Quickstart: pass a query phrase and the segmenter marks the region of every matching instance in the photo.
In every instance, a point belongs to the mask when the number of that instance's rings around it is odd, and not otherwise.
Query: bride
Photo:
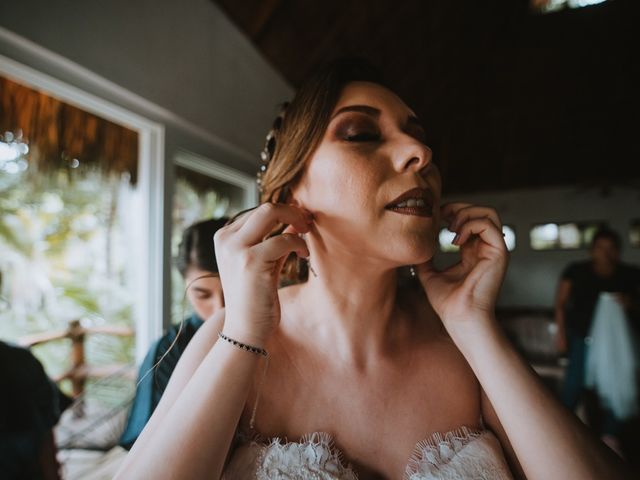
[[[314,76],[301,88],[267,138],[261,177],[262,205],[242,215],[215,235],[215,245],[227,307],[204,324],[185,352],[158,407],[120,470],[118,478],[339,479],[420,479],[443,478],[613,479],[625,477],[624,466],[554,399],[510,345],[496,322],[493,307],[509,261],[499,218],[494,209],[460,203],[440,204],[441,184],[424,131],[411,109],[387,87],[372,68],[359,61],[337,61]],[[453,243],[461,247],[461,262],[445,271],[436,271],[431,262],[441,221],[456,234]],[[278,289],[283,270],[305,278]],[[414,276],[398,273],[409,265]]]

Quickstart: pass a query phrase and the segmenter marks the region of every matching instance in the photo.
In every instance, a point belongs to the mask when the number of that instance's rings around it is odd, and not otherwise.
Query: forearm
[[[529,480],[559,478],[600,479],[605,478],[624,478],[623,466],[617,457],[607,449],[571,414],[562,406],[542,384],[532,370],[518,355],[501,332],[493,319],[483,318],[466,321],[458,336],[454,331],[452,337],[468,361],[492,405]]]
[[[235,347],[227,342],[219,341],[213,346],[178,397],[162,417],[161,429],[153,428],[153,418],[132,449],[119,473],[118,478],[219,478],[249,391],[255,371],[259,364],[258,356]]]

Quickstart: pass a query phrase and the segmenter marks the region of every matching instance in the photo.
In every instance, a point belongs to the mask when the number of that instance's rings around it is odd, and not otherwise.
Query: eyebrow
[[[363,113],[376,118],[380,116],[381,112],[379,109],[366,105],[353,105],[349,106],[346,106],[340,109],[333,115],[332,120],[342,113],[351,112],[356,112]],[[410,115],[407,119],[407,123],[420,127],[422,129],[424,129],[419,119],[415,115]]]
[[[352,106],[347,106],[340,109],[333,115],[332,119],[343,113],[348,112],[358,112],[366,114],[375,117],[379,117],[382,112],[378,109],[370,106],[364,105],[350,105]]]
[[[193,288],[196,292],[197,291],[204,293],[209,293],[210,291],[209,289],[201,288],[203,287],[198,287],[194,286]]]

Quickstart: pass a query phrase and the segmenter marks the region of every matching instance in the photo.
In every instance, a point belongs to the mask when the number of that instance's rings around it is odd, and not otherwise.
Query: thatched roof
[[[81,168],[97,168],[108,173],[129,173],[132,185],[137,181],[138,134],[134,131],[104,119],[61,101],[45,93],[22,85],[6,78],[0,77],[0,134],[8,131],[15,134],[22,132],[23,141],[29,145],[29,163],[39,171],[47,171],[72,168],[78,165],[77,159]]]

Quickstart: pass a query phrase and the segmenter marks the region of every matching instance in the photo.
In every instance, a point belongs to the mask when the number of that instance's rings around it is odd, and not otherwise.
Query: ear
[[[303,208],[303,205],[299,198],[300,196],[297,186],[292,187],[294,188],[288,187],[285,199],[287,204],[296,206],[297,207]]]

